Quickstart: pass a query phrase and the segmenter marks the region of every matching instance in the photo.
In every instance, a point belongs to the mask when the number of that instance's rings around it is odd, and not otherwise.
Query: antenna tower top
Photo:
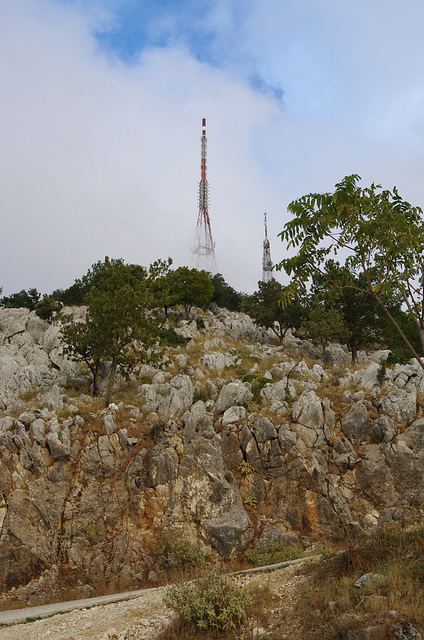
[[[199,206],[196,230],[194,244],[192,249],[194,266],[198,269],[204,269],[212,272],[216,272],[216,265],[214,249],[216,244],[213,241],[209,213],[209,187],[206,175],[206,170],[207,166],[206,161],[207,149],[206,126],[206,118],[202,118],[202,125],[201,148],[201,179],[198,186],[198,206]]]
[[[270,243],[268,238],[267,227],[267,214],[265,211],[264,216],[264,221],[265,235],[263,243],[262,271],[262,282],[268,282],[272,279],[272,275],[271,271],[273,265],[272,265],[270,249]]]

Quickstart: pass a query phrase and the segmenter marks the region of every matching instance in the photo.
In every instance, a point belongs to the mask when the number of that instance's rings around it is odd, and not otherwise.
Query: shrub
[[[163,533],[157,541],[154,549],[156,554],[160,556],[164,556],[169,563],[175,567],[195,566],[205,562],[205,554],[200,545],[178,537],[169,533]]]
[[[160,343],[172,347],[183,346],[187,346],[188,339],[177,333],[173,327],[162,327],[159,332],[159,337]]]
[[[291,545],[284,545],[277,542],[267,544],[262,550],[254,549],[246,551],[245,554],[246,558],[256,566],[263,566],[275,564],[296,559],[303,556],[303,548],[299,545],[295,544]]]
[[[186,625],[194,625],[199,629],[204,631],[208,630],[227,631],[234,629],[241,623],[246,614],[246,607],[250,601],[250,596],[244,589],[233,586],[229,581],[214,572],[204,578],[192,583],[187,583],[169,588],[164,597],[164,604],[178,614]]]
[[[255,398],[258,399],[260,398],[260,392],[264,386],[268,383],[273,382],[269,378],[265,378],[262,372],[258,372],[251,374],[247,374],[242,377],[242,382],[250,382],[252,387],[252,392]]]

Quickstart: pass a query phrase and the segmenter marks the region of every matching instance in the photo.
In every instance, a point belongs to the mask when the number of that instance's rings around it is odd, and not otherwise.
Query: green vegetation
[[[327,346],[333,342],[346,342],[348,338],[349,334],[348,330],[342,315],[337,309],[331,308],[327,310],[323,305],[318,305],[312,309],[307,320],[304,320],[297,334],[299,337],[308,339],[321,348],[323,361],[325,365],[325,351]]]
[[[187,318],[190,310],[194,306],[203,307],[207,305],[211,302],[214,292],[214,288],[209,274],[205,271],[200,271],[186,267],[179,267],[177,270],[170,271],[167,277],[169,282],[172,305],[180,305],[184,306]]]
[[[252,295],[245,298],[243,305],[243,310],[250,315],[259,326],[272,329],[280,342],[282,342],[288,330],[299,328],[306,313],[304,302],[306,299],[306,291],[302,295],[298,291],[291,299],[289,303],[283,306],[281,302],[284,295],[285,289],[282,285],[273,278],[268,282],[258,282],[258,291]]]
[[[156,555],[164,557],[172,567],[186,568],[186,567],[199,565],[205,563],[205,553],[201,546],[197,544],[172,534],[168,533],[163,533],[156,543],[154,550]]]
[[[86,362],[93,376],[94,394],[98,393],[97,381],[101,360],[110,361],[110,370],[106,394],[106,406],[110,403],[117,370],[125,374],[131,372],[138,363],[151,360],[154,355],[150,350],[159,338],[160,319],[150,311],[153,303],[146,280],[141,271],[135,269],[134,265],[126,265],[123,261],[106,259],[102,265],[96,264],[96,282],[85,296],[88,308],[85,324],[68,319],[62,330],[62,336],[65,343],[65,352],[75,360]]]
[[[287,306],[291,299],[313,276],[320,275],[328,288],[339,291],[350,289],[370,296],[393,325],[412,354],[424,369],[424,361],[403,330],[387,301],[394,298],[402,300],[410,317],[418,330],[421,342],[421,354],[424,347],[424,255],[422,251],[424,244],[424,229],[422,211],[419,207],[414,207],[400,197],[395,187],[392,192],[373,184],[368,189],[357,186],[359,175],[349,175],[337,184],[334,193],[316,193],[303,196],[290,204],[288,210],[295,217],[286,224],[280,235],[287,244],[287,249],[297,248],[297,254],[280,262],[276,269],[283,269],[293,278],[282,296]],[[355,280],[347,283],[342,273],[330,274],[325,270],[326,260],[340,252],[346,253],[345,266]]]
[[[222,307],[232,311],[240,311],[243,297],[241,293],[238,292],[227,283],[221,274],[214,274],[216,275],[209,274],[214,288],[214,293],[211,302],[215,303],[218,307]]]
[[[204,578],[192,583],[179,585],[168,589],[164,598],[165,605],[177,613],[185,626],[193,630],[193,637],[196,637],[197,631],[204,631],[213,630],[226,632],[237,628],[246,616],[246,608],[250,601],[250,597],[246,590],[233,586],[229,581],[214,572]]]
[[[303,557],[304,551],[302,547],[297,544],[285,545],[278,542],[266,544],[262,549],[254,549],[246,551],[245,554],[246,558],[255,566],[266,566],[292,560]]]
[[[12,294],[9,296],[5,296],[0,299],[0,306],[8,308],[27,308],[31,310],[34,310],[37,303],[42,295],[34,288],[26,290],[21,290],[20,292]]]

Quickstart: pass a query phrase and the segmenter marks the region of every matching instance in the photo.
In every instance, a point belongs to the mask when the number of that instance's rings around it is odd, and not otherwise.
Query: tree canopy
[[[424,347],[424,256],[422,250],[424,243],[424,227],[421,209],[403,200],[396,189],[384,190],[377,184],[363,189],[357,185],[361,177],[355,174],[346,177],[339,183],[333,193],[315,193],[304,196],[292,202],[287,209],[295,216],[285,226],[280,235],[283,241],[287,241],[287,248],[297,248],[297,255],[284,259],[276,268],[283,269],[293,278],[285,293],[284,302],[288,302],[295,291],[314,275],[318,273],[325,278],[330,288],[341,290],[350,289],[363,292],[372,297],[393,324],[410,350],[424,369],[424,362],[401,328],[386,302],[385,296],[399,295],[404,303],[420,334],[422,347]],[[362,274],[365,284],[346,283],[325,273],[325,263],[327,259],[340,253],[346,255],[345,266],[356,277]]]
[[[283,306],[281,302],[285,289],[279,282],[272,278],[269,282],[258,281],[258,290],[252,295],[246,297],[243,307],[246,312],[254,319],[255,323],[266,328],[271,328],[281,343],[289,329],[298,329],[305,315],[305,307],[301,300],[300,296],[296,294],[291,299],[289,303]]]
[[[0,305],[9,308],[27,308],[31,310],[35,309],[36,303],[40,300],[41,294],[35,288],[31,288],[27,290],[22,290],[9,296],[5,296],[0,299]],[[1,288],[0,291],[1,294]]]
[[[85,323],[70,321],[64,326],[62,333],[67,353],[75,359],[86,362],[93,374],[95,394],[97,390],[97,377],[101,360],[111,362],[106,395],[106,405],[110,402],[118,367],[125,372],[131,371],[138,362],[149,359],[148,351],[158,339],[160,328],[159,318],[150,311],[154,303],[146,280],[130,265],[125,264],[122,260],[110,260],[106,258],[103,264],[97,263],[97,273],[96,282],[91,287],[85,298],[88,308]]]
[[[214,287],[208,273],[203,270],[200,271],[194,268],[180,267],[173,271],[170,271],[168,275],[171,292],[171,299],[173,305],[179,304],[184,306],[186,311],[187,316],[192,306],[202,307],[207,305],[211,302],[214,291]]]

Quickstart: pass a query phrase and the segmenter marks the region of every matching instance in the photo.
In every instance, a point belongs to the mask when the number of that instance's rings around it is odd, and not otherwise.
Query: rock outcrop
[[[54,565],[101,581],[112,574],[118,586],[136,585],[150,576],[155,565],[154,544],[163,530],[189,539],[226,558],[237,555],[250,544],[264,545],[267,540],[313,538],[354,539],[391,522],[407,524],[424,520],[424,420],[421,416],[420,395],[424,387],[424,374],[416,362],[386,370],[385,383],[378,384],[379,365],[362,354],[363,368],[353,373],[347,368],[333,389],[330,374],[318,361],[311,366],[302,361],[296,369],[292,354],[299,346],[290,336],[285,347],[266,342],[267,334],[258,330],[246,316],[222,311],[202,315],[206,329],[198,330],[195,322],[186,323],[184,330],[194,343],[192,351],[169,353],[171,365],[163,371],[150,371],[150,381],[139,385],[132,401],[120,402],[99,412],[88,393],[70,397],[63,384],[81,374],[61,353],[58,328],[44,323],[25,310],[0,310],[0,400],[3,410],[0,425],[0,571],[2,590],[24,585]],[[232,342],[229,365],[212,368],[205,354],[227,353],[226,339]],[[255,387],[252,380],[263,371],[262,388]],[[21,399],[32,389],[34,400]]]

